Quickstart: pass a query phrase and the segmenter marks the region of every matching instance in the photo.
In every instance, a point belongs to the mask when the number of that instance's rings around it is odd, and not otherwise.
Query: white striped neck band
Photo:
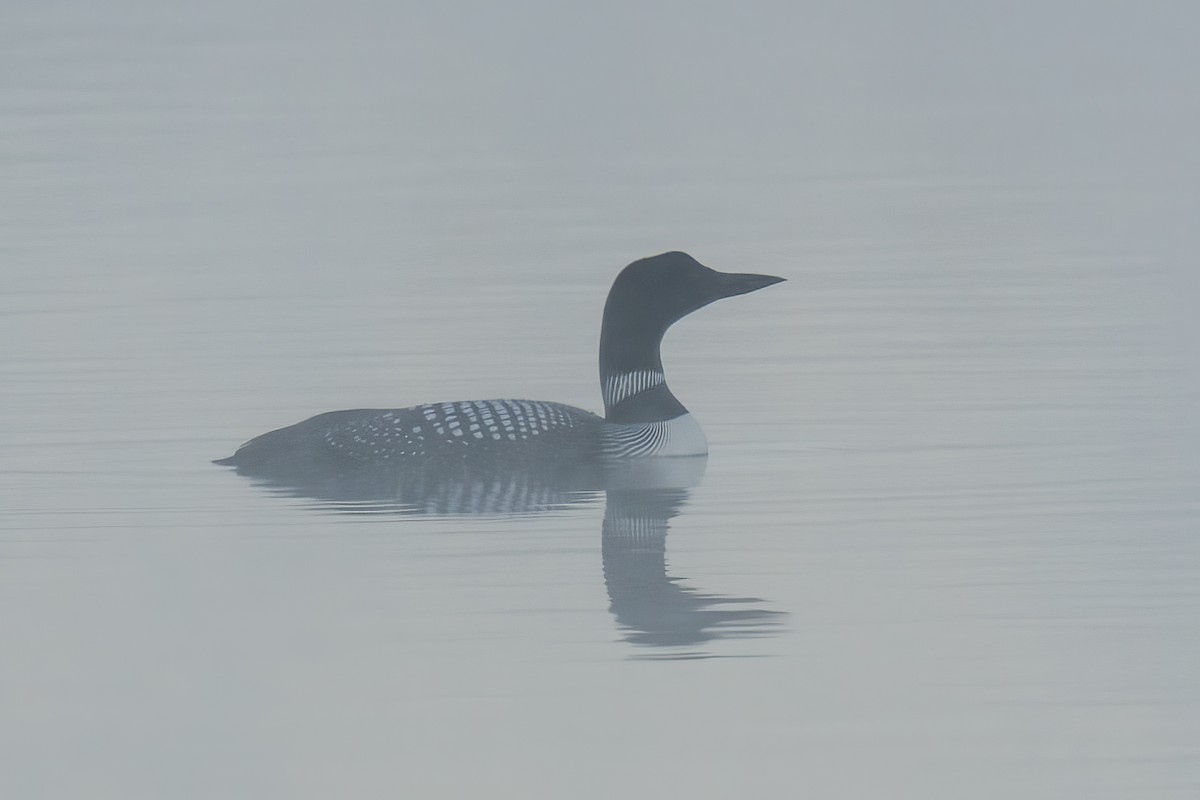
[[[609,375],[604,378],[602,388],[605,405],[610,408],[630,397],[661,385],[665,384],[665,377],[663,372],[655,370],[638,370]]]

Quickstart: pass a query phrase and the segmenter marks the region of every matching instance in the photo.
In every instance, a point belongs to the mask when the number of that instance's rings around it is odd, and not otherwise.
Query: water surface
[[[573,12],[536,4],[451,10],[215,4],[183,11],[124,3],[13,7],[0,31],[0,276],[0,691],[4,797],[614,796],[1193,798],[1200,792],[1200,564],[1197,540],[1196,153],[1195,12],[1011,8],[1010,12],[761,7],[754,14],[676,4]],[[326,410],[493,397],[534,397],[597,409],[596,351],[604,292],[625,262],[679,248],[717,269],[785,275],[788,283],[706,308],[671,330],[663,354],[672,388],[707,429],[712,455],[693,476],[650,487],[553,493],[492,484],[406,506],[263,487],[210,464],[253,435]]]

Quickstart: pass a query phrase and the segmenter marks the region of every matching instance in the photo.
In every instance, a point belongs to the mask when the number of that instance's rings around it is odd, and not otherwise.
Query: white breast
[[[708,451],[707,439],[702,429],[689,413],[670,420],[644,423],[622,424],[609,424],[604,427],[604,454],[618,457],[673,456],[689,456],[706,455]]]
[[[663,456],[683,456],[706,455],[708,451],[708,444],[705,434],[696,420],[688,413],[667,422],[667,437],[663,447],[654,455]]]

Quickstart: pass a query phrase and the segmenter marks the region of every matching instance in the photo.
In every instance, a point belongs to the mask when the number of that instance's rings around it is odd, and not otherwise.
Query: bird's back
[[[317,469],[322,467],[395,465],[496,459],[518,462],[526,459],[575,461],[595,455],[604,420],[593,413],[564,404],[541,401],[501,399],[436,403],[397,409],[363,409],[328,412],[296,424],[258,436],[241,446],[233,456],[215,463],[235,466],[244,472]]]

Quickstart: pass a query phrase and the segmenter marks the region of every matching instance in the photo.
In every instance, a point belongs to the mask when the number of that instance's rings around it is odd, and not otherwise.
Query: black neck
[[[687,409],[675,398],[665,383],[626,398],[613,405],[606,404],[606,421],[617,423],[631,423],[654,422],[673,419],[687,413]]]
[[[663,373],[660,348],[662,339],[669,324],[642,313],[626,304],[615,301],[611,294],[606,304],[602,326],[599,357],[600,377],[602,392],[608,381],[617,376],[632,373]],[[605,417],[608,422],[625,423],[647,422],[671,419],[687,413],[687,409],[678,401],[664,382],[610,403],[610,397],[605,396]]]

